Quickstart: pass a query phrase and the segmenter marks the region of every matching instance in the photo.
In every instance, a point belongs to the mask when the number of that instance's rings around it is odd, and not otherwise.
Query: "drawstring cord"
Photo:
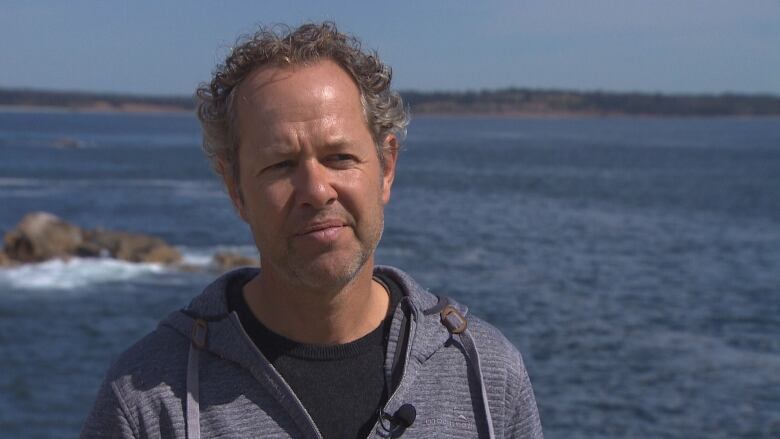
[[[485,418],[487,423],[488,431],[488,437],[491,439],[495,438],[494,428],[488,402],[488,398],[480,363],[479,355],[469,330],[465,330],[460,335],[460,339],[463,346],[470,361],[474,368],[479,381],[480,386]]]
[[[199,351],[206,347],[207,324],[204,320],[198,319],[194,321],[192,332],[188,358],[186,382],[187,395],[186,402],[186,439],[200,439],[199,398]]]
[[[479,383],[485,418],[488,429],[488,437],[491,439],[495,438],[493,423],[488,401],[486,386],[484,382],[479,355],[472,336],[468,328],[467,320],[455,307],[450,304],[449,298],[445,298],[439,297],[438,303],[432,308],[423,312],[427,315],[439,313],[442,323],[452,335],[458,335],[462,346],[463,346],[468,363],[473,367]]]
[[[493,425],[484,378],[482,373],[479,355],[470,332],[467,327],[467,320],[456,308],[449,304],[449,298],[439,298],[439,303],[433,308],[423,312],[427,315],[439,312],[443,324],[452,335],[458,335],[469,364],[473,367],[479,383],[485,419],[488,427],[488,438],[494,439],[495,435]],[[187,393],[186,404],[186,439],[200,439],[199,392],[199,351],[205,348],[207,339],[207,324],[205,320],[196,319],[193,325],[187,365],[186,386]]]

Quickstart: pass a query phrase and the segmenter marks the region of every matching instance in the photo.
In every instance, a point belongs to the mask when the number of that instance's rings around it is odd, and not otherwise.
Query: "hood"
[[[195,319],[203,320],[208,324],[205,349],[221,357],[238,363],[250,370],[263,358],[244,331],[235,312],[229,312],[226,297],[226,288],[234,279],[243,278],[248,280],[260,274],[259,268],[241,268],[224,274],[208,285],[200,295],[196,296],[186,308],[172,313],[160,323],[160,326],[171,328],[190,340]],[[439,299],[414,281],[409,275],[396,268],[388,266],[376,266],[374,270],[396,281],[403,291],[402,305],[395,310],[388,346],[388,359],[395,355],[396,343],[392,343],[400,336],[405,318],[410,319],[409,342],[409,358],[416,360],[408,364],[422,363],[444,344],[451,335],[440,322],[438,314],[426,315],[424,311],[436,307]],[[467,311],[465,306],[452,302],[465,315]]]
[[[261,272],[255,268],[243,268],[222,275],[211,284],[184,309],[173,313],[161,322],[160,327],[172,329],[192,341],[191,353],[200,349],[207,351],[223,359],[236,363],[250,372],[257,380],[291,415],[294,421],[302,430],[311,432],[315,438],[318,434],[313,422],[286,382],[254,344],[244,330],[235,312],[228,312],[226,289],[230,282],[238,278],[250,279]],[[447,300],[441,300],[421,287],[409,276],[396,268],[385,266],[376,266],[375,271],[393,279],[401,288],[404,297],[394,313],[389,336],[385,364],[385,372],[388,382],[393,382],[394,369],[401,372],[397,386],[384,406],[384,416],[380,416],[380,423],[390,418],[398,411],[404,400],[403,395],[411,391],[421,366],[453,336],[442,323],[438,313],[441,302],[456,307],[464,316],[467,311],[465,307]],[[192,367],[188,365],[188,388],[190,371]],[[396,360],[400,356],[404,361],[399,364]],[[194,370],[197,370],[197,355],[195,362]]]

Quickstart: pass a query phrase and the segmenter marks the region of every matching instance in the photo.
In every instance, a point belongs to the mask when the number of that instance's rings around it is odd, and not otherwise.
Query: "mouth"
[[[326,235],[336,233],[347,225],[343,221],[337,220],[329,220],[331,221],[326,221],[310,224],[301,229],[296,235],[298,236],[317,235]]]

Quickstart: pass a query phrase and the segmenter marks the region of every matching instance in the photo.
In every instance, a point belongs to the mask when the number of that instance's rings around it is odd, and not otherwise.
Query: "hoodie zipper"
[[[232,321],[235,315],[234,325],[238,327],[245,340],[260,357],[264,359],[267,364],[285,386],[285,390],[297,406],[298,409],[303,413],[311,428],[314,431],[316,439],[323,439],[322,435],[308,412],[295,394],[291,389],[289,385],[277,370],[265,358],[262,353],[257,347],[246,332],[241,324],[235,325],[238,318],[235,312],[230,312],[230,318]]]

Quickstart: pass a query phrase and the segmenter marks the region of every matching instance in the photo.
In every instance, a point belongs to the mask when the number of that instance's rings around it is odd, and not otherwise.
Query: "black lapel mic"
[[[399,408],[393,415],[393,420],[397,422],[401,427],[405,429],[412,425],[416,418],[416,411],[415,407],[410,404],[402,404]]]

